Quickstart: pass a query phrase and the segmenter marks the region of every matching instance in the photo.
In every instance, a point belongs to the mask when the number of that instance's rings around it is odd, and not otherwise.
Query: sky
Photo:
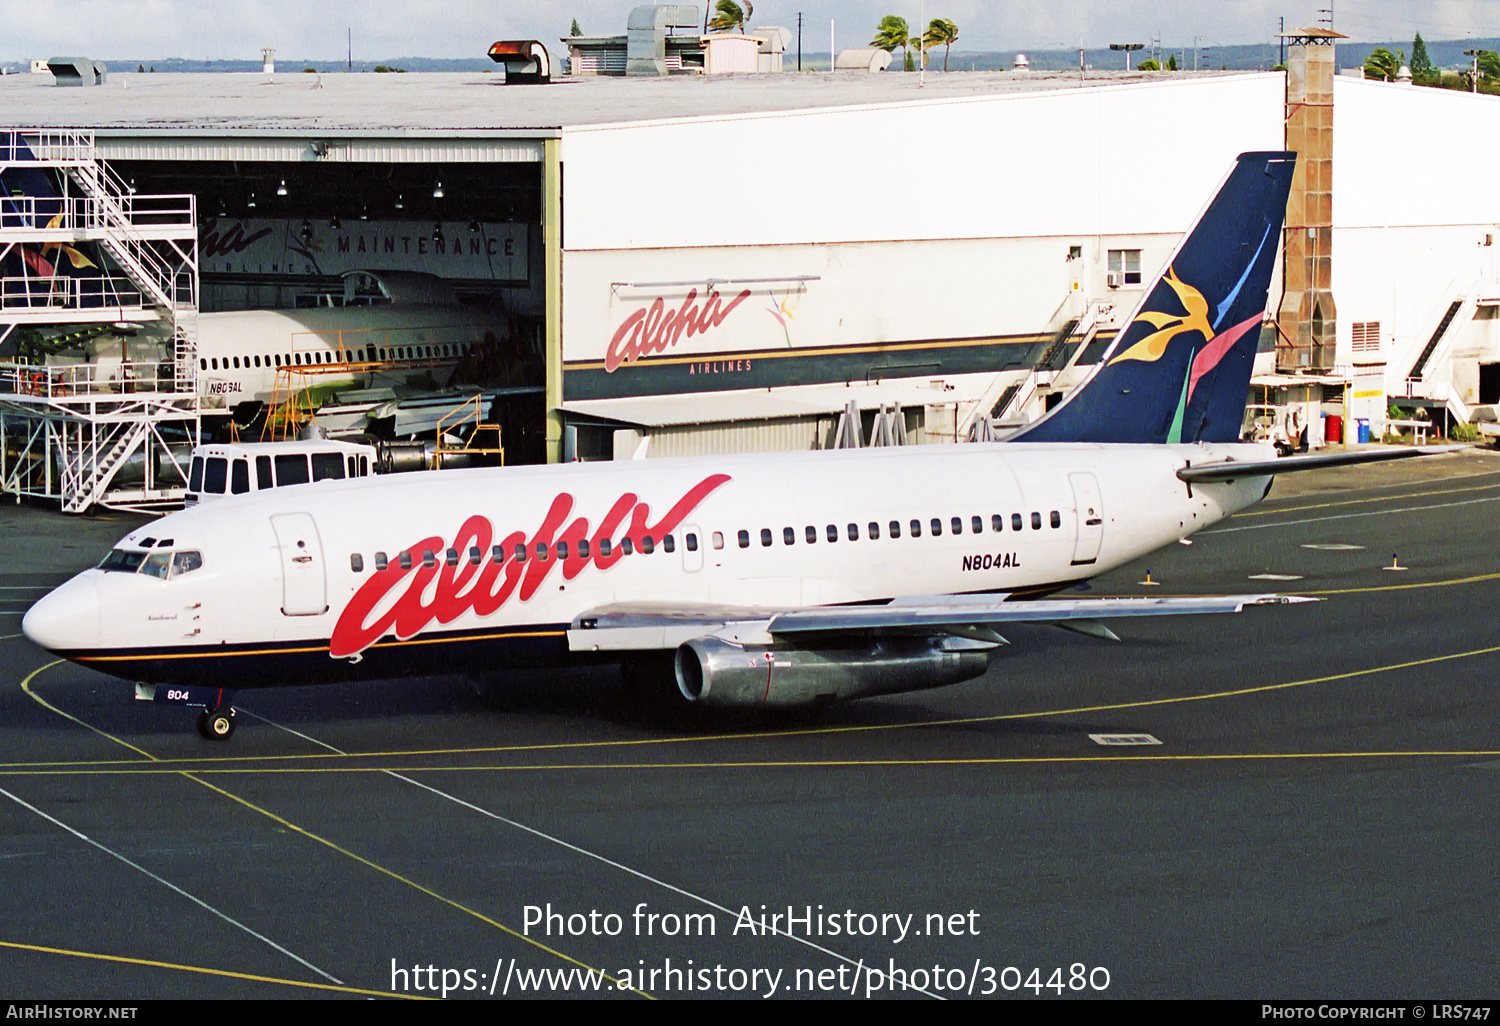
[[[57,55],[80,55],[98,59],[259,59],[260,47],[275,47],[282,59],[343,59],[348,31],[352,30],[354,58],[363,61],[414,56],[447,58],[483,56],[492,41],[503,38],[537,38],[554,48],[575,17],[586,34],[621,34],[635,0],[275,0],[0,0],[0,60],[13,61]],[[1500,36],[1500,0],[1075,0],[1070,4],[1047,0],[925,0],[925,17],[950,19],[960,27],[956,49],[1000,51],[1104,46],[1111,42],[1148,42],[1158,35],[1165,46],[1246,44],[1271,41],[1283,16],[1288,27],[1316,24],[1320,9],[1334,5],[1335,28],[1360,41],[1409,40],[1419,29],[1428,40]],[[838,49],[868,44],[880,17],[894,13],[916,26],[921,16],[919,0],[761,0],[751,24],[795,27],[798,11],[804,15],[804,50],[827,52],[831,19]]]

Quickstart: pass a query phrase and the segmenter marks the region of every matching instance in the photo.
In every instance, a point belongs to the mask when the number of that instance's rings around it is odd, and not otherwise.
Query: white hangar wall
[[[1148,283],[1240,151],[1282,146],[1282,76],[1264,74],[880,106],[574,128],[564,130],[563,345],[566,397],[575,399],[849,380],[998,369],[1092,299],[1122,316],[1139,297],[1139,287],[1106,288],[1107,250],[1140,249],[1142,275]],[[750,293],[708,329],[652,339],[622,362],[620,333],[632,318],[646,330],[672,310],[703,312],[710,287],[718,294],[716,313]],[[716,376],[712,383],[690,380],[700,369]]]
[[[562,156],[566,167],[564,249],[570,251],[879,241],[894,238],[960,239],[1181,231],[1207,200],[1207,192],[1243,149],[1280,149],[1283,84],[1279,73],[1015,94],[929,102],[564,129]]]
[[[1339,362],[1374,359],[1377,354],[1353,352],[1351,334],[1353,324],[1379,322],[1388,395],[1405,394],[1405,376],[1450,303],[1484,283],[1500,281],[1500,193],[1495,169],[1500,166],[1500,98],[1339,77],[1335,82],[1333,219],[1334,225],[1333,289],[1339,310]]]

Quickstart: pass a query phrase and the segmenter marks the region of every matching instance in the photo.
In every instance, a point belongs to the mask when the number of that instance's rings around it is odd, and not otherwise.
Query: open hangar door
[[[382,338],[382,310],[430,308],[436,332],[474,337],[478,353],[453,372],[416,386],[478,386],[499,393],[486,416],[501,425],[508,464],[545,461],[545,323],[541,164],[532,162],[461,162],[293,161],[116,159],[109,161],[121,178],[142,193],[189,193],[196,196],[200,247],[200,354],[233,344],[214,337],[221,318],[229,335],[234,312],[273,310],[319,322],[310,331],[326,332],[330,317],[350,322],[338,337],[352,350],[357,340]]]

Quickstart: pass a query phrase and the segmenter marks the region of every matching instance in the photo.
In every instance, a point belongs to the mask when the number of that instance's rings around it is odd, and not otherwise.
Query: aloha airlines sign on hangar
[[[1106,289],[1108,250],[1138,249],[1143,277],[1150,281],[1240,151],[1281,148],[1282,77],[1257,74],[836,109],[565,128],[562,263],[563,396],[572,401],[880,379],[979,375],[1018,365],[1067,313],[1110,300],[1123,317],[1140,292]],[[642,153],[667,155],[671,168],[639,158]]]

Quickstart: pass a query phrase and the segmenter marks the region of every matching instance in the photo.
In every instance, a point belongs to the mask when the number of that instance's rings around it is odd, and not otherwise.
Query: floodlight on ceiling
[[[441,223],[435,223],[432,237],[434,242],[441,242],[443,239],[443,235]]]
[[[288,195],[288,191],[286,183],[283,177],[279,183],[276,194],[281,197],[284,197]]]
[[[394,203],[394,209],[399,210],[404,209],[404,201],[403,194],[399,193]]]
[[[334,215],[329,222],[329,228],[334,231],[339,231],[342,227],[341,222],[338,216]]]
[[[435,199],[440,199],[444,198],[444,191],[440,180],[435,183],[435,186],[431,195]]]
[[[472,233],[478,233],[480,230],[480,226],[477,220],[471,220],[468,225],[468,230]]]
[[[301,227],[301,236],[304,242],[310,241],[313,235],[313,231],[310,222],[304,218]]]

